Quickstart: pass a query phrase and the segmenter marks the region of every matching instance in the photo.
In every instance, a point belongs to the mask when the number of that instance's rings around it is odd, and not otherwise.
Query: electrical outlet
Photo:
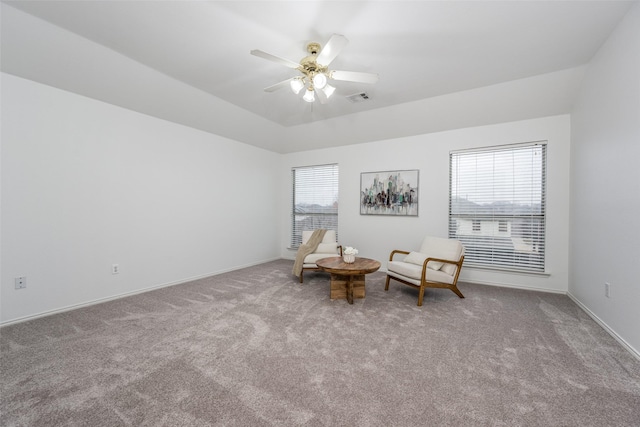
[[[612,297],[611,296],[611,287],[610,283],[607,282],[603,285],[605,285],[605,296],[608,298]]]
[[[112,274],[119,274],[119,264],[112,264]]]
[[[26,288],[26,277],[18,277],[14,279],[15,287],[15,289],[22,289]]]

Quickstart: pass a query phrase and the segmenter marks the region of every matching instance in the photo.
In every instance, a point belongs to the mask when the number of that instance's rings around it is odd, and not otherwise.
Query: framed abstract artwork
[[[418,216],[418,194],[419,170],[400,170],[396,171],[361,172],[360,186],[361,190],[360,197],[360,215],[413,216]]]

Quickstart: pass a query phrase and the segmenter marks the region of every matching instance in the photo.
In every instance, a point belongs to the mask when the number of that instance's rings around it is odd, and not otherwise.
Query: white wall
[[[107,47],[17,9],[2,1],[0,18],[2,61],[2,70],[8,73],[95,99],[201,130],[275,151],[283,145],[283,128],[276,124],[210,94],[157,71]]]
[[[640,259],[640,170],[638,163],[640,156],[640,5],[635,5],[589,64],[581,92],[572,115],[571,226],[570,294],[605,325],[640,354],[640,277],[637,266]],[[611,283],[611,297],[605,298],[604,282]]]
[[[361,256],[380,260],[384,270],[391,249],[417,249],[426,234],[447,237],[449,174],[449,154],[450,150],[544,140],[548,140],[548,170],[547,275],[516,274],[468,268],[463,268],[460,280],[482,283],[561,292],[567,292],[568,274],[569,164],[570,142],[570,119],[568,115],[551,117],[449,131],[377,142],[284,155],[281,176],[281,193],[289,195],[291,186],[290,167],[317,164],[338,163],[340,168],[339,219],[339,239],[341,244],[358,247]],[[377,171],[419,169],[419,217],[398,217],[364,216],[359,214],[360,173]],[[281,225],[282,248],[288,247],[290,232],[290,200],[282,200]],[[295,258],[295,251],[283,249],[283,258]]]
[[[0,322],[6,322],[72,306],[279,258],[279,235],[275,225],[279,214],[273,196],[279,188],[277,170],[281,158],[278,154],[2,73],[2,188]],[[14,277],[27,276],[27,289],[14,290]],[[118,263],[122,272],[111,275],[112,263]]]

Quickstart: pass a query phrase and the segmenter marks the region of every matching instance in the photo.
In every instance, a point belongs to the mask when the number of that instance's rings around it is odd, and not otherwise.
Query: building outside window
[[[296,167],[292,168],[292,217],[291,248],[296,248],[302,243],[302,230],[313,230],[322,228],[335,230],[337,237],[338,227],[338,197],[339,169],[337,164]]]
[[[449,237],[460,240],[465,247],[465,265],[521,271],[545,272],[546,175],[546,142],[530,143],[450,152]]]

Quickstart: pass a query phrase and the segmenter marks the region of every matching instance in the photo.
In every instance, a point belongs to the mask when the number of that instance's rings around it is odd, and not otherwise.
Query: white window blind
[[[450,153],[449,237],[460,240],[465,248],[465,264],[469,265],[532,272],[545,272],[545,260],[546,142],[537,142],[528,144],[494,147],[478,150],[465,150]]]
[[[321,165],[292,168],[292,181],[293,185],[292,198],[292,222],[291,247],[296,249],[301,243],[302,231],[322,228],[335,230],[337,236],[338,224],[338,194],[339,172],[337,164]]]

